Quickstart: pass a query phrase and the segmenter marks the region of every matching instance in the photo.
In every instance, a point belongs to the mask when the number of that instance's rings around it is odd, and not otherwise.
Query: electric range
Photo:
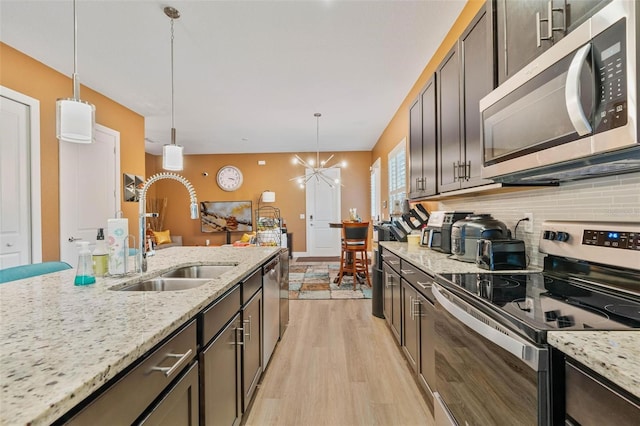
[[[432,289],[435,299],[435,368],[437,372],[434,396],[434,414],[437,424],[535,424],[542,426],[564,423],[564,409],[561,397],[555,398],[558,382],[559,355],[549,347],[546,336],[549,330],[625,330],[640,329],[640,223],[546,221],[543,225],[539,248],[545,255],[544,270],[538,273],[508,272],[437,275]]]
[[[540,250],[548,254],[545,260],[544,271],[540,273],[491,273],[439,274],[441,284],[480,307],[484,306],[486,312],[497,316],[503,321],[516,328],[538,343],[545,343],[548,330],[619,330],[640,329],[640,243],[640,223],[609,223],[548,221],[544,223],[540,243]]]

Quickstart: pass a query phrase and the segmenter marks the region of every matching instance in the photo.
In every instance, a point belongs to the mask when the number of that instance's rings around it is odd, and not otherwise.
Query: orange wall
[[[251,200],[255,211],[260,194],[264,191],[268,190],[276,192],[276,202],[269,205],[279,208],[287,226],[287,231],[293,234],[293,252],[306,252],[306,220],[300,219],[300,214],[305,214],[305,192],[289,179],[304,173],[303,167],[292,163],[293,153],[262,154],[186,155],[184,172],[179,172],[193,184],[199,201]],[[206,238],[214,245],[225,244],[226,234],[204,233],[200,232],[200,220],[189,220],[189,198],[187,190],[178,182],[170,180],[162,180],[154,184],[150,189],[155,187],[155,196],[168,199],[165,227],[170,230],[172,235],[182,235],[184,245],[204,245]],[[369,192],[369,167],[371,163],[371,152],[337,152],[332,162],[347,161],[347,167],[341,169],[341,178],[344,185],[341,189],[341,211],[343,219],[349,217],[349,208],[357,208],[359,215],[364,218],[370,217]],[[216,185],[216,173],[223,165],[234,165],[243,172],[243,185],[236,191],[227,193]],[[160,156],[146,155],[148,177],[155,172],[162,171]],[[232,241],[239,239],[243,233],[233,233]],[[267,165],[259,166],[257,160],[264,160]],[[314,156],[313,154],[300,154],[304,158]],[[321,154],[321,158],[327,158],[329,154]],[[207,172],[208,176],[203,176],[202,172]]]
[[[58,142],[56,138],[55,105],[58,98],[72,97],[72,83],[70,78],[50,68],[3,43],[0,43],[0,85],[34,98],[40,100],[41,180],[42,230],[43,261],[58,260],[60,256],[59,243],[60,238],[59,227],[59,181],[58,177],[59,159]],[[110,99],[82,85],[81,92],[81,99],[96,105],[96,121],[100,124],[120,132],[120,144],[121,172],[144,175],[145,166],[144,157],[144,118]],[[123,202],[122,209],[125,217],[129,218],[130,232],[135,232],[137,207]]]
[[[384,202],[388,193],[388,178],[387,155],[402,139],[406,137],[408,155],[409,129],[409,108],[429,79],[433,74],[448,51],[453,47],[457,40],[484,4],[485,0],[468,0],[460,15],[427,65],[400,106],[373,148],[372,155],[372,162],[381,157],[381,191]],[[389,219],[389,208],[382,210],[385,218]],[[410,161],[407,157],[407,166]]]

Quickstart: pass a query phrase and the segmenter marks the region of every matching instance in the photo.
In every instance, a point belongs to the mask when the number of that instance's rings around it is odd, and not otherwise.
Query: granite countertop
[[[480,268],[474,263],[461,261],[451,258],[449,254],[442,253],[428,248],[417,245],[410,245],[407,243],[388,241],[382,241],[377,243],[393,253],[432,274],[455,273],[494,273],[516,272],[521,273],[540,272],[541,268],[535,266],[531,266],[525,271],[520,270],[508,271],[503,270],[499,271],[491,271]]]
[[[174,247],[159,251],[148,259],[148,272],[120,278],[98,278],[96,284],[81,287],[73,285],[75,269],[7,283],[0,286],[0,424],[49,424],[57,419],[194,316],[219,296],[276,253],[280,249],[275,247]],[[198,288],[182,291],[158,292],[113,291],[109,289],[153,277],[179,266],[234,263],[238,266]]]
[[[602,376],[615,383],[640,399],[640,331],[548,331],[547,338],[549,343],[570,357],[583,364]]]

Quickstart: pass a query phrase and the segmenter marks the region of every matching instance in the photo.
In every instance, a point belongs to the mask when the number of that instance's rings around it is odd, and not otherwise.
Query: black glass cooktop
[[[544,273],[526,274],[441,274],[445,285],[455,290],[464,290],[462,293],[486,304],[488,301],[492,311],[498,313],[538,342],[545,341],[546,331],[559,329],[570,330],[619,330],[640,329],[640,297],[610,291],[587,284],[565,279],[559,279]]]

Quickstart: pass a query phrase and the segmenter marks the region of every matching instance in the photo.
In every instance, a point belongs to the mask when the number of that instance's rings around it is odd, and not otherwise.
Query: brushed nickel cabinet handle
[[[151,368],[152,371],[159,371],[164,373],[165,377],[171,376],[178,368],[182,363],[190,357],[192,353],[192,349],[189,349],[186,353],[182,354],[175,354],[171,353],[167,354],[167,358],[179,358],[171,367],[158,367],[156,366]]]

